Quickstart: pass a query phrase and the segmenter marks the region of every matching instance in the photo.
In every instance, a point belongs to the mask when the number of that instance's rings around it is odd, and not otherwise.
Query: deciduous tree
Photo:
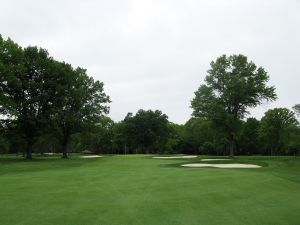
[[[48,107],[49,101],[49,97],[48,93],[44,91],[44,86],[49,76],[47,69],[48,64],[51,60],[46,50],[35,47],[28,47],[24,49],[19,46],[10,39],[5,40],[0,36],[0,102],[0,113],[9,121],[15,121],[19,130],[26,142],[25,150],[27,159],[32,159],[32,147],[42,129],[46,114],[45,113]]]
[[[278,154],[280,150],[284,150],[286,146],[291,128],[296,127],[298,123],[293,112],[286,108],[276,108],[267,111],[261,121],[260,131],[260,135],[267,149],[270,149],[271,155]]]
[[[205,84],[201,85],[195,93],[195,96],[191,103],[191,107],[193,108],[193,116],[200,117],[213,121],[217,128],[221,128],[226,132],[230,142],[230,156],[234,157],[234,148],[241,119],[248,113],[248,109],[256,106],[262,103],[264,100],[269,101],[276,99],[275,88],[267,85],[269,77],[266,71],[261,67],[257,67],[253,62],[249,62],[246,56],[240,55],[233,55],[228,57],[224,55],[211,63],[211,68],[207,71],[208,74],[205,79]]]

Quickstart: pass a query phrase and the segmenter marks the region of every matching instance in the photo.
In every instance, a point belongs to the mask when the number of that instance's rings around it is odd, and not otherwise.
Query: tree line
[[[249,117],[249,109],[255,107],[264,102],[276,100],[275,86],[268,86],[269,75],[262,67],[258,67],[244,55],[221,56],[211,63],[210,68],[204,81],[196,91],[191,103],[193,111],[192,117],[183,125],[173,123],[168,120],[168,116],[158,110],[145,110],[141,109],[135,114],[129,112],[122,121],[116,122],[108,117],[110,98],[104,91],[103,82],[96,81],[82,68],[73,68],[70,64],[58,61],[49,56],[47,50],[31,46],[23,48],[10,39],[3,39],[0,35],[0,153],[21,153],[28,159],[32,159],[32,152],[41,154],[54,153],[62,153],[62,158],[68,158],[68,152],[81,152],[103,154],[150,154],[163,153],[170,154],[174,153],[191,154],[226,155],[233,156],[237,154],[294,155],[300,153],[300,128],[296,117],[300,115],[300,104],[295,105],[293,109],[279,108],[268,110],[261,120]]]
[[[107,103],[111,102],[108,96],[104,92],[102,82],[96,81],[91,77],[87,75],[86,70],[80,67],[74,68],[69,64],[55,60],[51,57],[45,49],[30,46],[25,48],[21,47],[10,39],[4,40],[0,35],[0,103],[2,144],[10,149],[18,149],[25,153],[27,159],[32,159],[32,150],[37,149],[36,145],[43,139],[47,146],[50,139],[55,139],[59,146],[57,149],[63,153],[63,158],[67,158],[67,151],[71,136],[79,131],[87,130],[98,122],[99,118],[108,113],[109,109]],[[44,147],[40,146],[38,152]]]

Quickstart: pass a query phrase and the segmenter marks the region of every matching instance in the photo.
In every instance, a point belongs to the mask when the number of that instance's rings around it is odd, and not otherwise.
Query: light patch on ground
[[[80,158],[99,158],[104,156],[94,155],[88,155],[86,156],[80,156]]]
[[[184,159],[191,158],[195,158],[198,156],[189,155],[191,156],[159,156],[153,157],[151,158],[160,159]]]
[[[201,159],[201,161],[218,161],[229,160],[233,160],[231,159]]]
[[[195,163],[191,164],[184,164],[180,166],[186,167],[190,167],[194,168],[199,167],[206,167],[223,168],[258,168],[262,167],[257,165],[251,164],[240,164],[236,163],[228,164],[212,164],[198,163]]]
[[[50,152],[48,153],[42,153],[45,155],[51,156],[55,154],[56,153],[52,153]]]

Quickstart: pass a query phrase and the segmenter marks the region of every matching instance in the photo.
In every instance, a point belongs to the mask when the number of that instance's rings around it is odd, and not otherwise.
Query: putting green
[[[0,156],[0,225],[15,224],[30,225],[34,224],[45,225],[55,224],[62,225],[102,224],[139,225],[151,225],[155,224],[172,225],[225,224],[235,225],[246,224],[295,225],[300,223],[300,158],[286,157],[271,158],[267,157],[239,157],[229,162],[262,165],[261,169],[229,169],[203,168],[199,169],[179,167],[181,164],[199,162],[201,158],[197,159],[152,159],[152,156],[138,155],[129,156],[110,156],[86,159],[77,157],[66,160],[51,157],[41,158],[28,162],[14,157]]]

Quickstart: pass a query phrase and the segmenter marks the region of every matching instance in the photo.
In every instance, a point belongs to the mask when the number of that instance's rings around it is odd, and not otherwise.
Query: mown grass
[[[143,155],[133,155],[129,156],[108,156],[103,158],[83,159],[76,157],[66,160],[53,157],[36,159],[28,162],[14,156],[0,156],[0,225],[8,224],[71,225],[115,224],[126,225],[168,224],[172,225],[227,224],[234,225],[247,224],[260,225],[264,224],[277,225],[285,224],[289,225],[300,224],[300,158],[290,157],[238,157],[233,161],[258,164],[264,166],[259,169],[228,169],[206,168],[180,168],[179,163],[196,162],[200,159],[153,159],[149,156]]]

